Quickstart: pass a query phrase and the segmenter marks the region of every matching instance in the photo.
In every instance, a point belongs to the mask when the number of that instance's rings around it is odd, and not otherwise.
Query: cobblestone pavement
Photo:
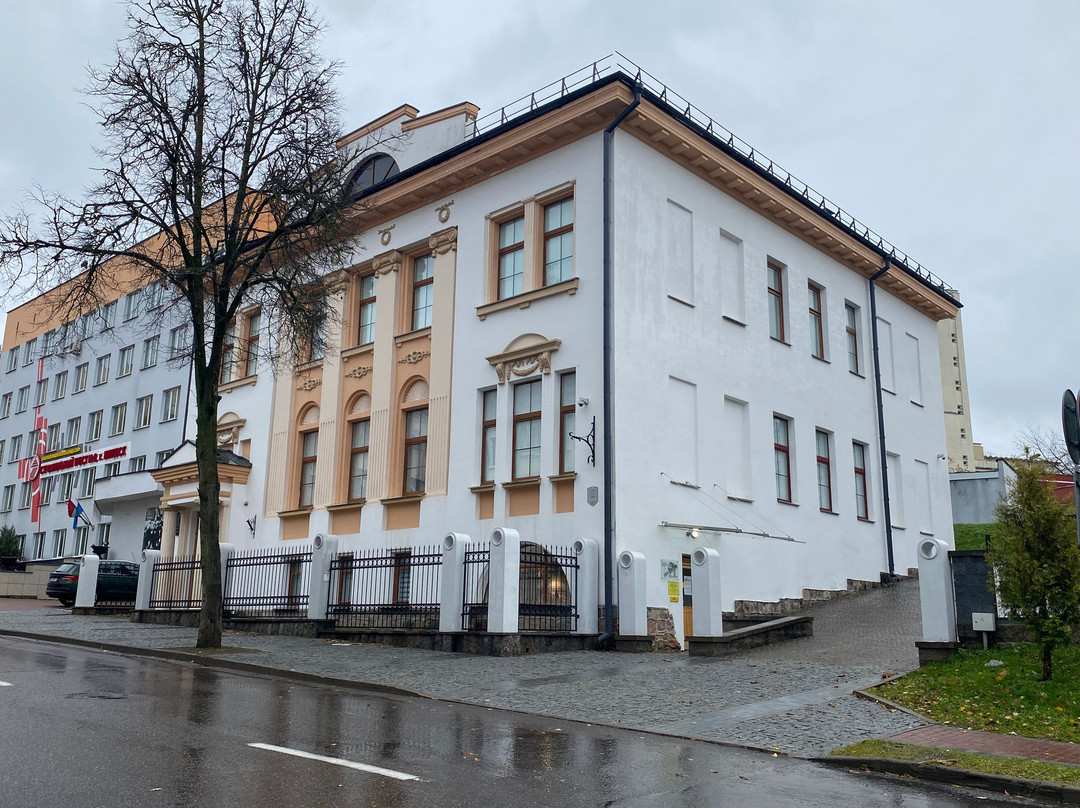
[[[913,642],[919,635],[918,582],[909,582],[814,607],[816,636],[746,652],[730,659],[691,659],[685,654],[629,654],[570,652],[504,658],[475,656],[312,639],[229,633],[223,643],[257,652],[221,656],[270,667],[397,687],[436,697],[563,718],[683,735],[777,750],[799,756],[813,756],[867,738],[890,736],[926,723],[851,696],[852,690],[872,685],[887,674],[904,672],[918,666]],[[0,630],[12,630],[146,648],[176,648],[194,645],[196,630],[131,623],[122,617],[72,617],[67,609],[5,612],[0,615]]]

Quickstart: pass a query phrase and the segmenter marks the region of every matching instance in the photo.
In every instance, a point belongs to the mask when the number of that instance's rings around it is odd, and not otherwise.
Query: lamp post
[[[1062,415],[1063,431],[1067,447],[1073,466],[1074,500],[1076,512],[1078,543],[1080,545],[1080,417],[1076,396],[1067,388],[1063,395],[1062,404]]]

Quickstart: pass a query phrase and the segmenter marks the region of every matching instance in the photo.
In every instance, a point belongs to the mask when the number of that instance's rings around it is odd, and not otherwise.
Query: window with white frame
[[[159,340],[159,336],[154,336],[144,340],[143,343],[141,363],[141,369],[144,369],[156,366],[158,360]]]
[[[156,453],[155,460],[155,468],[161,468],[164,463],[169,457],[172,453],[172,450],[164,450]]]
[[[46,431],[47,432],[46,447],[46,451],[51,452],[56,451],[61,448],[60,444],[61,436],[61,425],[58,423],[48,424]]]
[[[9,462],[13,462],[19,459],[21,454],[22,439],[22,435],[16,435],[11,438],[11,442]]]
[[[92,467],[81,470],[81,486],[79,490],[81,497],[93,497],[95,488],[96,474],[96,469]]]
[[[101,323],[101,331],[106,331],[112,328],[115,322],[116,306],[116,302],[112,301],[103,305],[99,311]]]
[[[175,387],[163,391],[161,421],[166,422],[174,420],[178,417],[179,412],[180,394],[181,387]]]
[[[117,376],[118,378],[130,375],[133,369],[134,349],[134,345],[124,347],[120,351],[118,361],[118,369]]]
[[[80,393],[84,391],[87,385],[88,369],[88,363],[83,363],[75,367],[74,386],[73,393]]]
[[[188,343],[187,330],[186,324],[171,329],[169,333],[168,358],[175,359],[187,353],[190,347]]]
[[[138,315],[138,309],[139,291],[137,290],[126,295],[124,299],[124,306],[123,317],[125,321],[133,319]]]
[[[83,555],[87,553],[87,548],[89,528],[85,525],[81,525],[75,529],[75,547],[74,552],[78,555]]]
[[[11,372],[17,369],[18,365],[18,348],[14,348],[9,351],[8,355],[7,372]]]
[[[120,475],[121,465],[120,461],[114,461],[103,466],[99,478],[102,479],[106,479]]]
[[[541,380],[537,380],[516,384],[513,391],[513,480],[519,480],[539,477],[541,472],[540,462],[541,450]]]
[[[20,413],[28,410],[30,389],[29,385],[22,387],[18,390],[16,408],[16,413]]]
[[[0,497],[0,512],[6,513],[11,511],[13,507],[15,488],[14,483],[3,487],[2,497]]]
[[[23,360],[22,364],[25,366],[30,364],[37,357],[36,354],[37,341],[35,337],[23,345]]]
[[[54,401],[65,397],[67,389],[68,371],[61,371],[54,376],[53,393],[52,397]]]
[[[6,442],[5,440],[0,440],[0,463],[4,462],[4,457]]]
[[[9,392],[0,396],[0,419],[9,417],[11,412],[12,398],[13,394]]]
[[[129,461],[129,472],[140,472],[145,470],[146,466],[146,455],[140,455],[142,456],[132,457]]]
[[[65,446],[68,447],[74,446],[79,443],[81,427],[81,415],[68,420],[65,436]]]
[[[783,416],[774,415],[773,421],[774,443],[774,459],[776,490],[777,501],[791,504],[793,501],[792,471],[790,438],[791,432],[791,421]]]
[[[94,385],[97,386],[107,383],[109,378],[111,355],[97,357],[95,369],[95,380]]]
[[[98,410],[90,413],[88,417],[88,428],[86,438],[87,442],[98,440],[100,438],[103,416],[103,410]]]
[[[66,472],[60,475],[59,482],[58,502],[65,502],[70,499],[72,494],[74,481],[74,472]]]
[[[37,406],[43,406],[46,400],[48,385],[48,379],[41,379],[36,384],[36,391],[35,400]]]
[[[26,481],[20,483],[20,492],[19,509],[25,509],[31,507],[32,495],[32,487],[30,482]]]
[[[153,395],[141,397],[136,400],[136,422],[134,428],[139,429],[145,428],[150,426],[152,418],[152,411]]]
[[[33,552],[32,557],[36,559],[44,558],[45,553],[46,532],[35,532],[33,535]]]
[[[43,335],[42,340],[42,356],[47,357],[52,355],[54,351],[55,341],[56,336],[55,331],[50,330]]]
[[[53,531],[52,538],[52,556],[58,558],[65,555],[66,529],[58,529]]]
[[[162,294],[163,288],[161,282],[156,281],[146,286],[144,291],[145,297],[145,305],[147,309],[153,309],[159,307],[162,302]]]
[[[41,505],[48,505],[52,500],[52,496],[56,486],[57,479],[56,475],[53,475],[42,478],[40,492],[41,490]]]
[[[123,402],[112,407],[110,422],[110,436],[118,435],[124,432],[126,425],[126,415],[127,403]]]

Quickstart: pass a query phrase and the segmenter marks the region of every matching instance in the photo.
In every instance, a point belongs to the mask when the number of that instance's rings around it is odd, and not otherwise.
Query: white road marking
[[[261,743],[249,743],[250,747],[286,754],[306,759],[328,763],[371,773],[399,780],[407,780],[420,781],[420,777],[389,769],[343,759],[325,756],[298,750]]]
[[[1,681],[0,682],[0,687],[8,687],[13,686],[12,683]]]

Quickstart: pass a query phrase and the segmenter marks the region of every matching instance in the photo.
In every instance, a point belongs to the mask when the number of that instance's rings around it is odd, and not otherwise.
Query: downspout
[[[881,470],[883,505],[889,573],[890,576],[895,574],[895,569],[887,457],[880,360],[875,281],[890,270],[890,263],[886,260],[885,265],[869,279],[869,291],[873,356],[878,428],[878,439]]]
[[[634,99],[604,130],[603,137],[603,395],[604,517],[604,631],[597,639],[597,647],[604,648],[610,645],[614,638],[614,578],[615,570],[614,547],[614,492],[615,472],[612,445],[613,402],[612,391],[614,311],[613,244],[613,157],[614,131],[641,102],[641,81],[635,84]]]

